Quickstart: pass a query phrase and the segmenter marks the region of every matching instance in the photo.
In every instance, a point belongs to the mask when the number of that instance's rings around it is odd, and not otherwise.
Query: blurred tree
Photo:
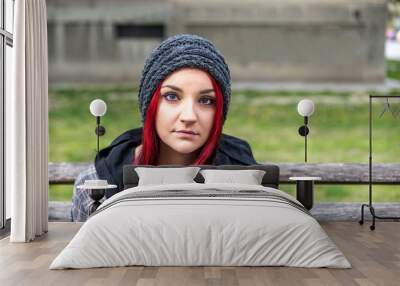
[[[400,0],[388,0],[388,6],[387,4],[388,10],[388,22],[389,26],[392,26],[392,21],[396,18],[400,16]]]

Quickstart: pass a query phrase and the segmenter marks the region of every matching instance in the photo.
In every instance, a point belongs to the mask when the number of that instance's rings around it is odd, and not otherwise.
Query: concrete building
[[[89,83],[137,83],[146,57],[166,37],[178,33],[195,33],[210,39],[224,55],[231,69],[233,81],[294,81],[317,82],[382,82],[385,77],[384,43],[387,9],[385,0],[301,0],[246,0],[205,0],[201,1],[187,0],[144,1],[140,0],[81,0],[77,1],[65,0],[47,0],[48,18],[49,62],[49,73],[50,83]]]

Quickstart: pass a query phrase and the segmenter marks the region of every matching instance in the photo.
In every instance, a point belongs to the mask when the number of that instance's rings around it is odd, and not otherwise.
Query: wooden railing
[[[271,163],[280,166],[280,184],[293,183],[293,181],[289,181],[289,177],[294,176],[317,176],[323,179],[315,183],[320,184],[368,184],[369,180],[369,164],[331,163]],[[50,184],[72,184],[79,173],[89,167],[91,163],[49,163],[49,180]],[[374,162],[372,172],[372,182],[376,184],[400,184],[400,164],[375,164]]]
[[[322,181],[316,181],[316,184],[368,184],[369,181],[368,164],[344,164],[336,163],[314,164],[278,163],[273,163],[280,167],[280,184],[295,183],[287,179],[291,176],[318,176],[322,178]],[[316,203],[312,211],[313,216],[320,221],[358,221],[360,217],[360,209],[361,203],[330,203],[326,204]],[[50,184],[72,184],[79,173],[89,167],[91,163],[49,163],[49,178]],[[373,183],[378,184],[400,184],[400,164],[374,164],[373,173]],[[71,200],[66,202],[49,202],[49,219],[55,221],[70,221]],[[385,216],[393,215],[393,213],[399,213],[400,204],[390,204],[380,205],[379,210],[379,214]],[[367,211],[367,218],[369,216]]]

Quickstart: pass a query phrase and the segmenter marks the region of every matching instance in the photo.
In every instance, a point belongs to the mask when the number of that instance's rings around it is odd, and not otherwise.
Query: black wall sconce
[[[117,188],[117,185],[108,184],[107,180],[96,179],[94,180],[85,180],[84,184],[77,186],[78,189],[82,189],[88,191],[89,195],[93,201],[89,209],[89,215],[95,212],[97,208],[101,205],[100,201],[104,196],[107,189]],[[99,99],[94,99],[90,104],[90,111],[92,115],[96,117],[96,126],[95,133],[97,137],[97,155],[99,152],[99,137],[104,135],[106,131],[104,127],[100,125],[101,117],[104,116],[107,110],[107,106],[105,102]]]
[[[90,111],[92,115],[96,117],[96,125],[95,133],[97,136],[97,155],[99,152],[99,136],[103,136],[106,132],[105,127],[101,126],[100,123],[100,118],[105,115],[105,114],[107,110],[107,106],[105,102],[103,100],[99,99],[94,99],[90,104]]]
[[[304,117],[304,125],[301,126],[298,130],[299,134],[304,137],[305,137],[305,162],[307,162],[307,135],[308,135],[310,131],[308,125],[309,118],[314,112],[314,104],[312,100],[308,99],[303,99],[298,103],[297,108],[299,114]]]

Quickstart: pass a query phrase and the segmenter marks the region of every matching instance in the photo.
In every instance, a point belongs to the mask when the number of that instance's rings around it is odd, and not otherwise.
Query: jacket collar
[[[142,127],[138,128],[130,129],[119,136],[107,147],[101,150],[95,157],[95,168],[100,179],[105,179],[111,184],[115,184],[118,186],[118,190],[109,192],[107,198],[119,191],[123,190],[122,171],[124,165],[132,164],[134,151],[136,147],[140,145],[142,140]],[[248,165],[257,164],[252,154],[251,149],[247,142],[236,137],[224,134],[221,134],[218,146],[213,159],[213,165]]]

